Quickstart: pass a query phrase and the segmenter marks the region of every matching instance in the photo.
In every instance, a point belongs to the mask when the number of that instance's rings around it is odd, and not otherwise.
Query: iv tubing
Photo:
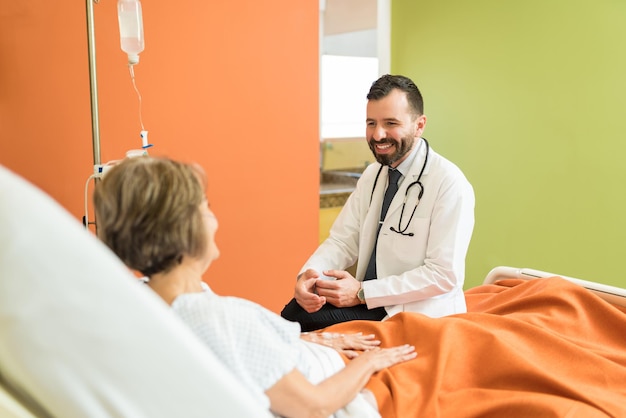
[[[135,77],[134,72],[134,66],[133,64],[129,64],[129,70],[133,87],[137,94],[139,103],[139,119],[141,127],[141,130],[144,131],[145,129],[143,124],[142,115],[142,97],[136,85]]]
[[[88,187],[91,180],[96,178],[97,177],[94,174],[90,175],[86,182],[84,192],[84,218],[83,222],[86,229],[89,229],[89,225],[88,215],[89,217],[88,208]]]

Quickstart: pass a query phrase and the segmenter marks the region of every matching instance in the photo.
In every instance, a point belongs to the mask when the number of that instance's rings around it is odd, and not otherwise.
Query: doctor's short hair
[[[149,277],[154,274],[169,271],[182,261],[183,256],[202,256],[207,250],[207,233],[203,223],[200,205],[205,199],[206,180],[204,171],[198,166],[182,163],[166,158],[142,156],[133,158],[127,158],[112,167],[95,186],[93,199],[95,208],[97,235],[129,268],[136,270]]]
[[[408,102],[415,113],[419,116],[423,115],[424,109],[423,99],[421,93],[415,83],[407,77],[400,75],[393,75],[387,74],[382,76],[373,83],[367,95],[367,100],[379,100],[387,96],[393,89],[398,89],[406,93]]]

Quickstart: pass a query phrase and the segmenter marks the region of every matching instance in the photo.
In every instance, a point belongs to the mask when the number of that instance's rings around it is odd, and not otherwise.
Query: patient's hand
[[[365,362],[374,368],[375,371],[379,371],[383,369],[408,360],[414,359],[417,355],[417,353],[414,346],[407,344],[389,348],[376,348],[363,353],[351,362]]]
[[[360,351],[366,351],[374,349],[380,345],[380,341],[376,339],[374,334],[364,335],[362,333],[348,334],[321,332],[314,332],[310,333],[302,333],[301,337],[306,340],[312,342],[328,346],[342,353],[351,359],[358,356]]]

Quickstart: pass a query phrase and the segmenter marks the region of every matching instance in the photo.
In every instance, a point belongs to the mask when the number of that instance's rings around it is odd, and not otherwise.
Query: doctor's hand
[[[295,286],[294,297],[299,305],[308,313],[314,313],[321,309],[326,302],[326,298],[322,297],[315,293],[316,289],[316,283],[318,280],[319,276],[318,272],[312,269],[309,269],[299,275]]]
[[[356,295],[362,284],[346,271],[334,270],[329,270],[322,273],[327,276],[336,278],[336,280],[317,280],[315,284],[318,296],[325,297],[328,302],[337,307],[352,307],[361,303]]]

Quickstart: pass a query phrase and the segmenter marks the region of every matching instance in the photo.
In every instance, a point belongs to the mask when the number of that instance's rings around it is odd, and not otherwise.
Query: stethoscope
[[[400,216],[398,222],[398,230],[391,225],[390,230],[404,236],[414,236],[413,232],[406,233],[407,230],[412,220],[424,192],[424,187],[420,180],[426,167],[429,153],[429,142],[424,138],[422,138],[426,146],[426,153],[423,165],[417,179],[414,182],[410,183],[406,190]],[[408,197],[409,190],[416,185],[420,188],[415,206],[404,228],[402,226],[402,221],[405,208]],[[375,178],[370,199],[370,205],[381,172],[384,166],[381,165]]]

